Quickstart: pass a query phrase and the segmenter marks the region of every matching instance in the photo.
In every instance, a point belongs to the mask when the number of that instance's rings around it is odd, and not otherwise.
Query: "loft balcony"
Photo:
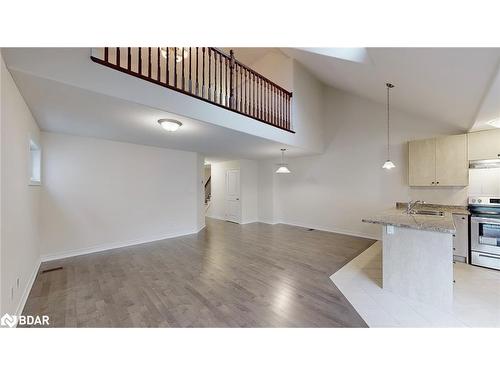
[[[291,117],[292,99],[292,93],[286,90],[237,60],[232,50],[229,55],[219,49],[210,47],[105,47],[93,49],[91,58],[94,62],[133,76],[190,96],[259,121],[268,125],[293,133]]]

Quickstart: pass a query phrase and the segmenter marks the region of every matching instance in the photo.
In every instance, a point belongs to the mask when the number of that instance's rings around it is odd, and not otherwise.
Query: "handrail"
[[[228,54],[217,48],[211,47],[103,47],[91,56],[92,61],[134,76],[163,86],[249,117],[289,132],[294,132],[291,128],[291,105],[292,93],[283,88],[237,60],[232,50]]]
[[[248,70],[253,72],[255,75],[261,78],[267,82],[278,88],[282,91],[292,96],[292,92],[290,92],[284,88],[283,88],[279,85],[273,82],[264,76],[257,72],[251,68],[235,59],[235,63]],[[226,53],[222,50],[214,47],[208,47],[215,51],[223,55],[227,58],[231,59],[231,56]]]

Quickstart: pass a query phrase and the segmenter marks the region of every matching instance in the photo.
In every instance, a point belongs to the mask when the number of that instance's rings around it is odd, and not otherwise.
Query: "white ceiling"
[[[385,82],[392,82],[396,85],[391,94],[391,103],[398,109],[455,126],[463,131],[471,128],[491,81],[495,75],[500,56],[500,48],[366,48],[368,56],[364,64],[334,57],[301,49],[283,48],[283,52],[302,63],[319,79],[326,84],[384,104],[386,99]]]
[[[161,110],[79,88],[12,69],[13,78],[42,130],[82,136],[86,136],[106,139],[203,153],[212,162],[235,159],[259,159],[279,157],[279,149],[283,147],[280,143],[207,123],[172,114]],[[173,117],[182,121],[184,125],[176,132],[166,132],[158,126],[157,119]],[[302,151],[291,148],[290,155],[300,155]]]

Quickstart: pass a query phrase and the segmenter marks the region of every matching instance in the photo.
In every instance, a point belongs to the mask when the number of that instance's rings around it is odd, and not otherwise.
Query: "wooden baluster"
[[[174,47],[174,62],[173,60],[174,66],[174,87],[177,88],[177,47]]]
[[[240,112],[243,112],[243,70],[241,66],[239,66],[240,78],[240,103],[239,108]]]
[[[254,73],[253,78],[253,103],[254,101],[253,108],[253,117],[257,117],[257,114],[259,110],[257,106],[258,105],[257,94],[257,77]]]
[[[260,82],[260,104],[261,102],[260,109],[260,118],[263,119],[263,104],[264,106],[263,97],[263,90],[264,80],[261,79]]]
[[[226,72],[225,77],[226,85],[225,96],[226,106],[230,107],[231,109],[230,94],[231,90],[230,73],[230,60],[226,58],[225,59],[225,72]]]
[[[185,57],[184,59],[185,53],[184,48],[183,46],[181,51],[182,63],[182,87],[181,85],[183,92],[185,89]]]
[[[116,50],[116,65],[119,66],[120,66],[120,47],[117,47]]]
[[[235,96],[234,83],[235,85],[234,78],[235,62],[234,55],[234,51],[230,49],[230,54],[231,58],[230,63],[230,96],[229,94],[230,100],[229,98],[230,104],[230,108],[236,109],[237,95],[237,93],[235,98]]]
[[[214,50],[214,97],[213,101],[216,102],[217,102],[218,98],[217,87],[217,70],[218,72],[217,65],[217,54]]]
[[[130,72],[131,70],[131,47],[128,47],[127,50],[127,68]]]
[[[288,106],[289,100],[289,96],[290,95],[286,94],[285,101],[285,109],[286,113],[285,118],[285,125],[286,129],[289,129],[289,110]]]
[[[208,52],[208,70],[209,68],[208,75],[208,98],[210,101],[212,96],[211,93],[211,50],[209,47]]]
[[[151,47],[148,47],[148,78],[151,78]]]
[[[106,47],[104,49],[104,58],[105,62],[108,62],[109,58],[109,49],[110,48]]]
[[[292,104],[291,99],[292,101],[292,97],[290,94],[288,97],[288,129],[290,130],[293,128],[291,127],[292,123],[291,123],[292,121]]]
[[[271,89],[271,98],[272,114],[272,118],[271,123],[274,124],[275,124],[275,99],[274,90],[274,86],[272,86]]]
[[[245,98],[244,109],[244,113],[248,114],[248,93],[249,89],[248,88],[247,69],[245,69],[245,76],[244,80],[245,88]]]
[[[199,76],[199,47],[196,47],[196,87],[195,94],[198,95],[199,95],[199,82],[198,78]]]
[[[158,46],[157,51],[157,81],[160,82],[161,73],[160,58],[160,49]]]
[[[260,118],[260,110],[261,112],[260,105],[261,105],[260,100],[260,77],[258,76],[256,76],[256,86],[257,104],[257,112],[256,117],[259,118]]]
[[[189,92],[192,93],[192,49],[193,48],[189,47]]]
[[[223,86],[222,88],[223,80],[223,68],[222,55],[219,54],[219,60],[220,70],[219,79],[220,79],[219,86],[219,104],[222,104]]]
[[[169,77],[170,73],[169,66],[169,47],[164,47],[166,52],[165,54],[166,62],[166,85],[169,86]]]
[[[205,47],[202,47],[202,91],[201,96],[204,97],[205,93]]]
[[[140,46],[138,49],[138,66],[139,74],[142,75],[142,49]]]
[[[282,109],[281,107],[281,91],[279,88],[277,92],[278,108],[278,126],[282,127],[281,126]]]

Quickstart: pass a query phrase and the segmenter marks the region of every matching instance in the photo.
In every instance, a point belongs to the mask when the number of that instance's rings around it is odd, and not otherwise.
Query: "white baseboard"
[[[21,315],[24,308],[30,292],[31,292],[31,290],[37,275],[41,264],[41,261],[39,257],[36,262],[31,275],[27,282],[24,290],[15,313],[17,316]]]
[[[221,220],[225,221],[226,219],[227,218],[215,215],[206,215],[206,217],[214,219]]]
[[[188,235],[195,234],[204,228],[204,225],[201,229],[193,231],[176,233],[172,234],[166,234],[152,237],[133,240],[122,242],[111,243],[99,245],[78,249],[68,250],[51,254],[45,254],[41,256],[41,262],[45,262],[49,261],[62,259],[70,257],[105,251],[136,245],[177,237]]]
[[[260,219],[256,221],[262,223],[266,224],[273,225],[280,223],[279,222],[272,220],[263,219]]]

